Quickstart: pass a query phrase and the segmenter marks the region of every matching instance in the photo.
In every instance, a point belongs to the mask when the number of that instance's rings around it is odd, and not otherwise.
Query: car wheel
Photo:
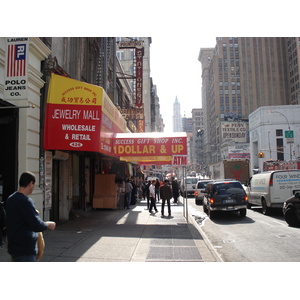
[[[240,209],[239,212],[241,217],[245,217],[247,212],[247,210],[245,207],[244,209]]]
[[[200,199],[195,199],[195,204],[197,205],[201,205],[202,204]]]
[[[284,217],[285,217],[285,221],[290,225],[288,226],[295,227],[299,225],[299,222],[296,215],[294,208],[290,207],[288,207],[285,212]]]
[[[269,215],[270,214],[270,210],[272,210],[268,207],[267,206],[265,199],[262,199],[262,213],[265,215]]]
[[[208,209],[208,215],[210,219],[213,219],[215,216],[215,211],[210,211],[212,210],[208,207],[207,211]]]

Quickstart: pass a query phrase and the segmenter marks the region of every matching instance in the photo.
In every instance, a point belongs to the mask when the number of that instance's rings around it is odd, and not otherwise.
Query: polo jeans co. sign
[[[28,81],[28,66],[29,38],[7,38],[6,41],[7,45],[6,52],[6,63],[4,85],[4,100],[22,100],[27,99]]]

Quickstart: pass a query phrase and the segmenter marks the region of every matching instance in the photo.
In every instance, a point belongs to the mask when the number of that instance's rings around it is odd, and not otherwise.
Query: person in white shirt
[[[152,213],[152,209],[154,208],[156,213],[157,211],[158,213],[157,207],[156,209],[155,196],[155,186],[156,180],[152,180],[152,183],[149,188],[150,200],[151,200],[150,205],[149,212]]]

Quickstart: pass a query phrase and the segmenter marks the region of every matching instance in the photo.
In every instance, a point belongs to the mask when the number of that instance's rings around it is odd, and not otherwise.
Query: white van
[[[300,191],[300,170],[277,170],[275,171],[271,171],[255,174],[253,175],[247,188],[248,202],[248,208],[251,208],[252,205],[261,205],[263,214],[269,214],[272,207],[273,208],[282,208],[284,203],[288,198],[292,196],[298,191]]]
[[[185,188],[187,192],[187,196],[194,196],[194,193],[197,185],[198,179],[198,177],[187,177],[182,180],[181,181],[180,188],[181,194],[184,198],[186,196],[185,193]]]

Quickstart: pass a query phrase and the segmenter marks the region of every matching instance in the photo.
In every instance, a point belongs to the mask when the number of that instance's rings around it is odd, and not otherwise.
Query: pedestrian
[[[144,201],[146,198],[146,183],[144,180],[142,183],[141,189],[142,187],[142,195]]]
[[[177,203],[179,195],[179,187],[178,183],[176,179],[175,178],[172,182],[172,189],[174,201],[174,203]]]
[[[127,179],[125,185],[125,197],[126,201],[127,209],[130,209],[131,200],[131,196],[133,188],[132,184],[130,183],[129,179]]]
[[[36,210],[34,202],[31,198],[28,197],[34,190],[36,179],[34,174],[30,172],[25,172],[21,174],[19,181],[19,189],[11,195],[8,198],[6,202],[6,222],[7,238],[8,252],[11,256],[11,260],[15,262],[33,262],[38,261],[36,257],[38,252],[37,246],[38,232],[42,232],[48,229],[53,230],[55,229],[56,223],[51,221],[44,222],[39,216],[39,212]]]
[[[156,180],[152,180],[152,183],[149,188],[150,200],[150,205],[149,212],[152,213],[152,209],[154,208],[156,213],[157,211],[158,213],[157,207],[156,209],[155,196],[155,188]]]
[[[159,180],[157,179],[156,178],[155,187],[155,201],[157,197],[157,199],[158,203],[160,199],[160,195],[159,190],[161,185]]]
[[[147,208],[149,211],[150,205],[150,193],[149,189],[151,185],[151,181],[149,180],[146,185],[145,187],[145,191],[147,202]]]
[[[131,205],[135,205],[137,200],[137,186],[133,180],[130,181],[130,182],[132,186],[131,199]]]
[[[161,186],[160,191],[160,198],[162,199],[162,203],[161,212],[162,216],[164,216],[164,211],[165,201],[167,201],[168,209],[168,215],[170,218],[171,214],[171,210],[170,199],[172,198],[173,194],[172,195],[172,190],[169,184],[169,180],[165,179],[164,182],[163,186]]]

